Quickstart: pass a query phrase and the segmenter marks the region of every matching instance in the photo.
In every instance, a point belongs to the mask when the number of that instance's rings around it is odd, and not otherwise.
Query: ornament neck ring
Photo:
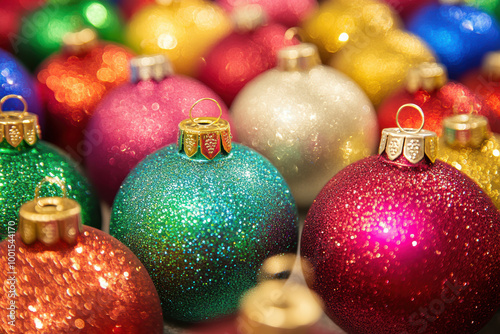
[[[36,203],[35,210],[40,213],[48,211],[53,211],[55,206],[56,211],[60,211],[64,210],[63,205],[61,198],[56,197],[52,197],[40,198],[40,193],[42,186],[46,183],[53,184],[57,184],[63,192],[63,199],[67,197],[68,193],[67,192],[67,188],[64,182],[58,178],[50,177],[46,177],[41,181],[40,181],[35,189],[35,196],[34,200]]]
[[[425,122],[425,116],[423,111],[420,106],[419,106],[415,104],[409,103],[401,106],[398,110],[396,116],[396,123],[399,129],[403,132],[409,134],[414,134],[418,133],[423,129]],[[410,107],[415,109],[419,112],[422,119],[421,126],[417,129],[406,129],[401,126],[399,121],[399,117],[400,113],[405,107]]]
[[[189,116],[190,120],[197,124],[201,126],[209,126],[218,122],[222,116],[222,109],[219,103],[215,99],[211,98],[202,98],[198,100],[191,106],[191,107],[189,111]],[[196,105],[204,100],[208,100],[213,102],[218,106],[219,110],[219,116],[211,122],[207,124],[207,118],[203,117],[199,117],[193,118],[192,116],[192,112],[194,108]]]
[[[286,30],[284,37],[284,45],[286,46],[290,46],[294,44],[292,42],[294,38],[296,38],[301,42],[303,42],[302,34],[302,30],[298,27],[291,27]]]
[[[0,101],[0,117],[7,117],[4,113],[3,106],[6,101],[10,99],[17,99],[23,103],[23,109],[22,113],[17,117],[22,118],[28,115],[27,108],[27,103],[25,99],[21,96],[19,95],[11,94],[3,97]]]

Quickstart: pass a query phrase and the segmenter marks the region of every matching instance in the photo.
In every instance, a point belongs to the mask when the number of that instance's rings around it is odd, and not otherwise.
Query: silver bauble
[[[318,193],[331,177],[344,167],[375,152],[378,142],[378,129],[374,108],[367,96],[355,82],[335,69],[320,64],[318,53],[314,45],[305,43],[282,49],[279,53],[277,67],[262,74],[247,84],[236,98],[232,106],[233,118],[240,142],[251,147],[269,159],[278,169],[288,182],[298,206],[306,208],[311,204]]]

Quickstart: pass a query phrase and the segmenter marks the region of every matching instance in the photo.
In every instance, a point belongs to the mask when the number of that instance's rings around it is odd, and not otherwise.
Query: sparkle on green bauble
[[[145,158],[128,176],[116,197],[112,213],[110,230],[112,235],[127,245],[138,257],[148,270],[159,293],[165,318],[185,322],[194,322],[220,317],[234,312],[243,293],[254,286],[260,266],[267,257],[281,253],[296,252],[298,237],[298,218],[295,204],[289,189],[281,175],[269,161],[251,149],[234,143],[231,153],[220,152],[213,160],[207,160],[199,152],[191,158],[178,151],[178,146],[174,144],[159,150]]]
[[[99,201],[91,189],[89,183],[78,170],[76,163],[58,149],[51,145],[42,141],[37,141],[32,147],[23,141],[15,149],[4,140],[0,144],[0,241],[7,237],[9,226],[17,230],[18,212],[21,205],[26,202],[33,200],[36,187],[40,181],[46,177],[56,177],[65,182],[69,197],[77,201],[82,206],[82,217],[83,223],[97,228],[101,227],[101,218]],[[40,197],[61,196],[61,190],[56,186],[44,185],[40,193]],[[8,225],[10,221],[14,221],[16,225]]]

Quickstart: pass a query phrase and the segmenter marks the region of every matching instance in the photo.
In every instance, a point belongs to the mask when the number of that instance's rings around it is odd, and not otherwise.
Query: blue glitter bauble
[[[121,187],[114,203],[110,229],[112,235],[125,244],[135,253],[148,270],[159,293],[165,318],[185,322],[193,322],[220,317],[234,312],[243,293],[254,286],[260,266],[267,257],[281,253],[295,252],[298,240],[297,211],[289,189],[283,178],[272,164],[259,154],[243,145],[234,144],[230,155],[219,154],[211,161],[204,158],[199,152],[192,158],[178,152],[178,146],[174,144],[159,150],[148,156],[134,168]]]
[[[494,18],[481,10],[463,5],[431,5],[423,8],[414,15],[408,22],[409,31],[419,36],[434,50],[440,61],[447,67],[450,78],[456,79],[466,71],[479,66],[485,53],[500,49],[500,27]]]
[[[42,108],[40,100],[37,94],[35,83],[32,77],[22,65],[12,55],[5,51],[0,49],[0,98],[7,95],[14,94],[23,96],[28,105],[28,111],[37,115],[41,124],[44,124],[43,119]],[[14,99],[8,99],[3,106],[3,111],[19,110],[23,110],[23,106],[20,100]]]

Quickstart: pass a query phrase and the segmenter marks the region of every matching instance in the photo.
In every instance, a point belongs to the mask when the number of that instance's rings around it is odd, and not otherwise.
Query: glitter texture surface
[[[2,315],[0,325],[3,333],[44,334],[67,333],[95,333],[160,334],[164,332],[159,298],[147,271],[134,254],[116,239],[101,231],[90,227],[85,227],[74,246],[61,242],[49,248],[40,242],[28,246],[24,244],[18,234],[12,239],[4,240],[0,245],[0,253],[2,292],[0,303]],[[16,292],[18,296],[15,300],[17,308],[15,326],[9,326],[7,314],[10,301],[8,295],[11,285],[7,279],[12,277],[6,273],[11,272],[8,262],[8,247],[14,243],[15,247]]]
[[[371,156],[347,167],[333,178],[320,193],[307,215],[301,242],[301,252],[313,265],[316,279],[313,288],[325,301],[327,314],[349,333],[396,334],[432,333],[441,334],[474,333],[484,326],[500,305],[500,214],[492,202],[473,181],[451,166],[437,159],[434,165],[423,162],[413,166],[404,166],[405,158],[401,157],[391,162],[384,156]]]
[[[422,38],[435,52],[440,62],[446,66],[450,78],[456,79],[467,70],[479,66],[484,55],[490,51],[496,51],[500,42],[500,28],[495,19],[488,14],[475,8],[463,5],[446,5],[430,5],[423,8],[416,13],[408,21],[408,30]]]
[[[500,136],[491,136],[489,139],[485,140],[479,148],[453,148],[447,145],[443,139],[441,139],[438,152],[438,158],[450,164],[470,177],[487,193],[500,210]]]
[[[36,186],[46,176],[57,177],[66,183],[69,198],[76,200],[82,206],[82,217],[83,223],[99,228],[101,224],[101,219],[99,201],[91,189],[89,183],[80,172],[75,162],[49,143],[37,142],[32,148],[24,143],[20,144],[17,149],[5,146],[9,144],[3,142],[0,147],[0,239],[7,237],[8,221],[15,221],[17,227],[18,211],[23,203],[33,199]],[[43,186],[40,196],[51,196],[60,195],[61,191],[55,186]]]
[[[195,76],[202,57],[217,41],[230,32],[231,27],[229,18],[223,9],[216,4],[206,0],[184,0],[182,1],[174,1],[167,5],[155,4],[145,7],[134,15],[129,23],[126,36],[128,45],[140,54],[165,54],[171,60],[176,72],[185,75]]]
[[[269,159],[286,179],[299,206],[308,207],[321,189],[334,174],[349,164],[373,153],[376,145],[378,128],[373,107],[363,91],[350,79],[341,73],[326,66],[317,66],[308,71],[291,72],[274,69],[267,71],[250,82],[238,95],[231,108],[233,117],[239,140],[244,144],[255,149]]]
[[[19,35],[13,36],[13,50],[19,50],[15,53],[23,62],[27,66],[33,71],[45,58],[61,49],[63,42],[63,37],[66,33],[75,31],[84,27],[89,27],[94,29],[102,39],[112,41],[119,42],[123,42],[123,26],[120,18],[115,6],[106,1],[92,0],[85,0],[70,4],[66,4],[62,5],[53,3],[47,3],[42,7],[26,16],[22,21]]]
[[[423,90],[419,90],[414,93],[410,93],[404,88],[400,89],[383,101],[377,111],[378,122],[381,129],[387,128],[396,127],[396,115],[399,108],[403,105],[408,103],[412,103],[421,107],[425,115],[425,120],[424,129],[436,132],[439,137],[442,133],[442,122],[445,117],[460,113],[464,113],[468,114],[472,111],[489,119],[493,117],[493,113],[491,109],[484,101],[465,86],[458,83],[450,82],[434,92],[430,92]],[[408,111],[406,109],[399,114],[399,121],[402,126],[408,128],[419,128],[422,121],[420,114],[415,111]]]
[[[213,47],[209,53],[204,56],[204,61],[201,66],[198,78],[205,83],[221,96],[229,106],[237,94],[248,82],[263,72],[276,66],[278,50],[284,47],[286,42],[285,37],[286,27],[278,24],[269,24],[271,25],[260,27],[253,31],[244,33],[234,32],[220,41]]]
[[[64,52],[50,57],[41,67],[37,76],[46,107],[48,119],[48,130],[46,134],[47,140],[70,152],[75,159],[88,152],[82,145],[84,137],[83,132],[96,106],[107,92],[128,80],[130,75],[129,68],[129,61],[132,57],[131,53],[121,46],[110,44],[101,44],[78,56],[69,54]]]
[[[28,111],[38,115],[39,121],[42,125],[44,122],[40,100],[37,94],[35,83],[32,77],[22,65],[10,54],[0,49],[0,97],[12,94],[21,95],[26,100],[28,107]],[[5,111],[13,110],[16,111],[23,111],[23,104],[16,99],[9,99],[4,104],[2,108]]]
[[[418,65],[423,62],[431,62],[435,61],[432,52],[425,43],[414,35],[408,33],[400,30],[391,30],[382,38],[376,38],[362,41],[362,43],[356,43],[342,49],[331,58],[330,65],[346,74],[359,84],[371,100],[376,107],[381,101],[404,83],[408,70],[413,67]]]
[[[208,97],[218,101],[222,109],[222,118],[229,120],[227,108],[218,96],[210,89],[196,80],[181,76],[171,76],[158,83],[154,81],[142,81],[135,84],[129,83],[121,86],[108,95],[98,106],[87,128],[87,132],[96,135],[86,138],[87,146],[92,148],[86,160],[86,165],[89,176],[102,198],[111,204],[121,184],[132,168],[147,155],[162,147],[176,142],[179,130],[178,126],[179,122],[189,117],[189,111],[192,105],[199,99]],[[206,102],[192,110],[193,117],[204,116],[219,117],[219,110],[216,104]]]
[[[257,274],[265,258],[280,253],[295,252],[298,238],[297,214],[293,199],[283,178],[269,162],[254,151],[244,146],[233,143],[233,149],[227,157],[220,154],[212,161],[201,158],[190,158],[178,152],[178,145],[170,145],[146,157],[129,175],[120,189],[114,203],[110,228],[111,234],[126,244],[144,264],[153,279],[162,302],[164,318],[187,322],[194,322],[223,316],[236,311],[241,295],[256,284]],[[200,157],[199,153],[193,157]]]

